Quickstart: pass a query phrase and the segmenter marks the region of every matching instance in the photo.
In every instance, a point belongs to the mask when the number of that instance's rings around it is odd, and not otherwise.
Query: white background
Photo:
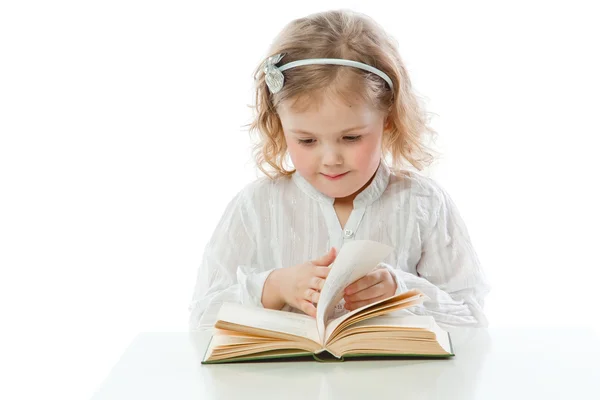
[[[598,23],[590,2],[499,2],[365,1],[231,2],[105,0],[101,1],[3,1],[0,6],[0,292],[1,322],[0,358],[3,398],[90,398],[138,332],[187,330],[188,307],[203,249],[225,205],[240,188],[257,176],[251,160],[246,125],[251,121],[252,73],[276,34],[290,19],[333,8],[350,8],[372,16],[397,39],[417,93],[425,98],[444,157],[425,173],[439,180],[459,206],[494,289],[485,304],[492,326],[582,326],[600,330],[598,306],[600,198],[598,194],[599,96]]]

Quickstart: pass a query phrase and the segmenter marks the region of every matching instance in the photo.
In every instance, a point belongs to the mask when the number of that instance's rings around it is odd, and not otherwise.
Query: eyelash
[[[314,139],[298,139],[298,143],[305,146],[310,146],[314,144]],[[344,136],[344,139],[348,139],[346,140],[351,143],[358,142],[362,137],[361,135],[357,135],[355,136]]]

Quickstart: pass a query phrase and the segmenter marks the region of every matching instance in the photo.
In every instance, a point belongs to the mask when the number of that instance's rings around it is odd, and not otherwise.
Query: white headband
[[[300,66],[314,64],[329,64],[350,66],[365,70],[375,74],[381,77],[388,83],[389,87],[393,90],[393,86],[392,81],[388,75],[378,69],[366,64],[352,60],[331,58],[319,58],[299,60],[288,63],[280,67],[275,66],[282,58],[286,53],[279,53],[266,59],[262,67],[265,74],[265,80],[269,88],[272,93],[277,93],[283,88],[284,80],[284,76],[282,72],[288,69]]]

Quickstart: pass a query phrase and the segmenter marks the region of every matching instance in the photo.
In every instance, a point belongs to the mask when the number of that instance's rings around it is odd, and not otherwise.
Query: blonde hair
[[[408,165],[420,170],[432,163],[434,158],[425,143],[426,135],[434,136],[438,133],[428,125],[427,114],[413,90],[406,68],[398,52],[396,40],[390,36],[371,18],[363,14],[348,10],[334,10],[309,15],[292,21],[286,25],[273,42],[269,51],[269,56],[281,53],[286,53],[279,65],[302,59],[315,58],[342,58],[366,63],[386,73],[393,80],[393,92],[379,76],[357,68],[334,65],[308,65],[284,71],[285,82],[281,92],[271,94],[266,83],[260,63],[255,72],[256,80],[255,103],[255,116],[250,125],[250,132],[258,135],[253,153],[257,166],[263,173],[272,179],[290,175],[295,171],[284,168],[287,154],[287,147],[277,109],[283,101],[292,100],[294,109],[317,105],[326,96],[333,95],[341,99],[358,97],[375,109],[388,113],[389,123],[383,137],[382,152],[384,157],[391,158],[390,167],[394,170],[399,170]]]

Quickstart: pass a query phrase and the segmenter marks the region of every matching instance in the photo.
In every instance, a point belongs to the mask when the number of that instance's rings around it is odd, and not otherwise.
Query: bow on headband
[[[263,65],[263,70],[265,74],[265,80],[269,88],[272,93],[276,93],[280,91],[283,87],[284,79],[284,75],[275,65],[280,62],[283,57],[285,53],[282,53],[269,57],[266,59]]]

